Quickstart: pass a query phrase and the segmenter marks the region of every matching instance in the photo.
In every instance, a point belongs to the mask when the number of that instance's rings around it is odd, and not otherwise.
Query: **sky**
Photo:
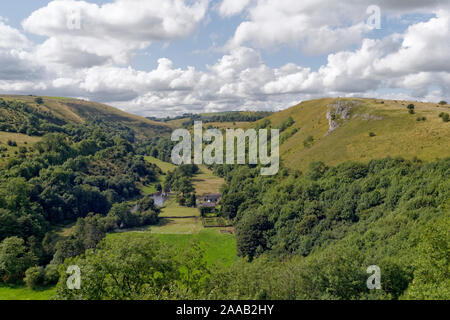
[[[367,97],[437,102],[450,99],[450,0],[146,0],[73,1],[16,0],[0,2],[0,94],[28,94],[73,97],[106,103],[131,113],[147,116],[166,117],[189,113],[237,110],[282,110],[305,100],[323,97]]]

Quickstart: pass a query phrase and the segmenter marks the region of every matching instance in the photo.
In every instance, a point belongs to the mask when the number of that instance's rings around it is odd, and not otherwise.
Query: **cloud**
[[[435,16],[426,21],[411,25],[402,34],[391,34],[379,39],[360,39],[358,20],[346,26],[331,27],[340,23],[325,11],[324,17],[308,18],[297,14],[295,4],[283,13],[280,6],[274,13],[281,20],[282,13],[304,22],[316,32],[300,39],[304,48],[321,46],[332,51],[323,65],[314,69],[301,65],[290,63],[274,68],[265,63],[258,46],[252,47],[236,44],[213,64],[202,69],[186,66],[177,68],[169,58],[160,58],[154,70],[144,71],[120,65],[140,46],[158,39],[148,29],[129,38],[128,24],[133,29],[140,22],[133,20],[107,23],[101,19],[106,5],[100,6],[79,2],[89,12],[98,19],[92,34],[83,29],[74,37],[62,30],[64,20],[51,19],[51,15],[72,1],[63,0],[51,2],[48,7],[36,11],[24,23],[27,29],[36,26],[35,33],[45,35],[49,38],[40,44],[34,44],[20,31],[0,22],[0,93],[40,94],[79,97],[112,104],[130,112],[148,116],[164,116],[190,112],[218,111],[242,109],[253,110],[280,110],[302,100],[326,96],[376,96],[380,98],[398,97],[417,99],[450,100],[450,65],[447,58],[450,48],[450,11],[433,9]],[[192,2],[190,6],[181,1],[168,1],[180,11],[187,10],[186,24],[194,29],[203,14],[202,1]],[[278,36],[276,30],[261,29],[255,39],[268,39],[273,42],[288,39],[295,41],[298,32],[294,30]],[[150,15],[144,11],[147,1],[114,1],[111,6],[133,5],[142,4],[142,16]],[[318,11],[316,1],[304,1],[300,6],[306,13]],[[177,30],[179,21],[172,27],[165,16],[157,25],[165,30]],[[417,10],[423,3],[419,1],[401,2],[409,10]],[[271,0],[249,2],[249,12],[258,6],[273,4]],[[291,22],[280,20],[279,28],[287,30]],[[351,48],[340,38],[357,43]],[[324,28],[322,20],[331,19],[329,27]],[[171,37],[179,33],[166,31],[165,37]],[[122,27],[114,32],[113,27],[117,22]],[[192,19],[192,10],[199,15]],[[49,20],[38,24],[42,17]],[[258,13],[253,12],[250,18],[255,18]],[[116,11],[117,16],[123,17],[123,13]],[[356,35],[354,40],[346,32]],[[390,10],[403,10],[398,6]],[[335,4],[332,0],[321,2]],[[160,7],[157,12],[165,12]],[[119,18],[111,14],[113,20]],[[436,6],[443,4],[435,1]]]
[[[147,47],[154,41],[166,41],[184,37],[192,33],[204,17],[208,6],[208,0],[189,1],[190,5],[182,0],[167,0],[162,2],[158,0],[119,0],[101,5],[94,4],[83,1],[65,0],[52,1],[46,6],[32,13],[28,18],[23,21],[23,27],[28,32],[50,38],[37,48],[39,56],[57,63],[66,64],[76,67],[87,67],[111,62],[125,65],[136,51]]]
[[[291,0],[268,0],[251,2],[252,5],[238,6],[235,1],[225,0],[221,3],[219,12],[224,16],[229,16],[243,10],[247,10],[247,18],[238,27],[225,48],[239,47],[244,45],[262,49],[275,49],[281,46],[288,46],[299,48],[304,53],[311,55],[335,52],[346,49],[355,44],[359,43],[372,30],[366,23],[368,17],[367,8],[375,3],[371,0],[352,0],[348,1],[334,0],[307,0],[303,1]],[[439,8],[448,7],[450,3],[446,0],[403,0],[397,1],[377,0],[382,17],[393,15],[417,12],[434,13]]]
[[[20,31],[11,27],[7,25],[2,21],[2,17],[0,17],[0,49],[23,49],[29,47],[31,43]]]
[[[218,10],[219,14],[223,17],[230,17],[237,14],[241,13],[244,9],[246,9],[252,0],[223,0],[220,4],[218,8]]]

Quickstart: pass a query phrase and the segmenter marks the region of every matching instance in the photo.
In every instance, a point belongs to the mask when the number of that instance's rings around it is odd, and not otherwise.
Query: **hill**
[[[307,101],[258,121],[256,125],[260,125],[265,121],[270,120],[272,128],[280,128],[285,121],[291,117],[296,122],[281,134],[280,156],[285,165],[291,168],[305,170],[312,161],[321,161],[329,165],[336,165],[345,161],[367,162],[373,158],[395,157],[399,156],[408,159],[418,158],[427,161],[450,156],[450,123],[442,120],[439,116],[442,112],[450,113],[450,106],[433,103],[426,103],[388,100],[364,99],[340,99],[331,98]],[[414,104],[414,114],[410,114],[407,105]]]
[[[100,119],[106,121],[116,122],[131,128],[140,136],[169,135],[171,130],[166,124],[150,120],[146,118],[130,114],[120,110],[104,104],[88,101],[70,98],[54,97],[39,97],[43,100],[39,103],[35,102],[38,97],[34,96],[0,95],[0,98],[8,102],[12,101],[25,103],[36,110],[43,112],[48,112],[55,118],[68,123],[79,124],[89,120]]]

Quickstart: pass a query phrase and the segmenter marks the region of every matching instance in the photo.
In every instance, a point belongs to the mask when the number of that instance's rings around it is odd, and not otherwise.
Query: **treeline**
[[[180,116],[174,117],[159,118],[155,117],[149,117],[147,118],[154,121],[165,122],[189,118],[190,119],[182,123],[183,127],[185,127],[193,125],[195,121],[201,121],[205,123],[216,122],[252,122],[257,121],[266,117],[270,116],[274,112],[259,111],[251,112],[233,111],[228,112],[221,112],[204,115],[205,114],[198,114],[186,113]]]

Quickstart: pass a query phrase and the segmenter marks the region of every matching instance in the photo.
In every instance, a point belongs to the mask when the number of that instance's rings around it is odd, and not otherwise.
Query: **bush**
[[[373,132],[370,132],[369,135],[370,137],[374,137],[377,135]]]
[[[312,136],[308,136],[304,141],[303,143],[306,148],[310,148],[313,145],[314,141],[314,137]]]
[[[7,282],[14,282],[18,280],[22,280],[25,271],[36,264],[38,260],[34,254],[28,250],[23,239],[16,237],[11,237],[3,240],[0,244],[0,276]]]
[[[426,117],[418,117],[417,116],[416,121],[420,122],[421,121],[426,121]]]
[[[415,114],[415,113],[414,109],[409,109],[409,114]]]
[[[56,285],[59,279],[58,265],[50,264],[45,269],[44,281],[44,285],[48,286],[51,285]]]
[[[30,268],[26,270],[24,280],[27,286],[32,289],[35,289],[43,285],[44,281],[45,272],[44,272],[43,268],[36,266]]]
[[[449,104],[445,101],[440,101],[439,104],[442,105],[446,105]]]
[[[444,113],[442,116],[443,121],[445,122],[449,122],[450,120],[450,115],[448,113]]]
[[[415,109],[415,105],[414,104],[410,104],[406,107],[410,110],[414,110]]]
[[[8,146],[15,147],[17,146],[17,142],[12,140],[8,140],[7,143]]]
[[[39,105],[43,104],[43,99],[41,97],[37,97],[36,99],[35,97],[35,102]]]

